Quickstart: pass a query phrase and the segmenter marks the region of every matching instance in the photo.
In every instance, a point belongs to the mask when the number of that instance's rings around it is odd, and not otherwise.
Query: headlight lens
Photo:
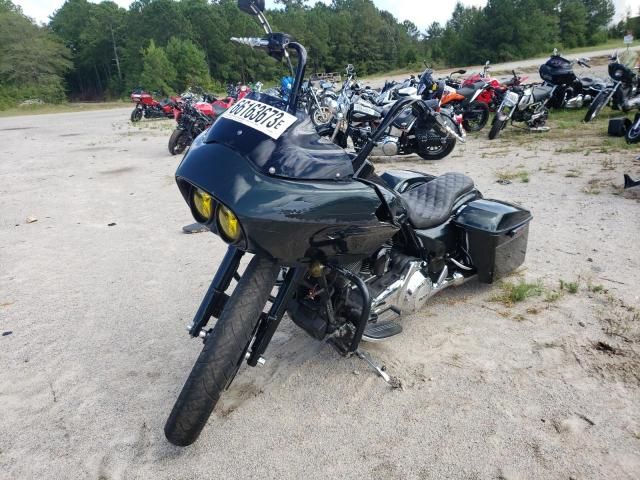
[[[198,188],[193,189],[193,204],[198,214],[202,217],[201,220],[208,221],[212,219],[213,215],[213,199],[209,194]]]
[[[220,203],[217,209],[217,223],[219,232],[222,234],[224,240],[230,243],[234,243],[240,240],[242,234],[239,220],[232,211]]]

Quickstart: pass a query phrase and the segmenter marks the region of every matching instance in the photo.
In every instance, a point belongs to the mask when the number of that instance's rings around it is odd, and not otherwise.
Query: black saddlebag
[[[524,262],[527,247],[529,224],[532,219],[530,211],[508,203],[495,200],[482,199],[471,202],[458,211],[453,222],[463,230],[466,238],[464,244],[472,263],[476,267],[479,281],[483,283],[491,283],[519,267]]]
[[[631,120],[625,117],[617,117],[609,120],[608,129],[608,135],[618,137],[625,137],[627,130],[631,127],[632,123]]]

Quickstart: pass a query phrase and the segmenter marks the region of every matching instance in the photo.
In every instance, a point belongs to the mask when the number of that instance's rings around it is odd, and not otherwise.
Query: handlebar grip
[[[241,44],[246,45],[252,48],[261,47],[267,47],[269,44],[269,40],[261,38],[253,37],[231,37],[231,41]]]

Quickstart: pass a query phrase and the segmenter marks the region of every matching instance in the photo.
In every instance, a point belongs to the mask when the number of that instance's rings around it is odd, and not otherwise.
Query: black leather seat
[[[467,99],[472,98],[475,93],[477,89],[478,88],[470,87],[464,87],[457,90],[457,93],[467,98]]]
[[[473,180],[462,173],[446,173],[438,177],[406,192],[401,195],[404,200],[408,210],[409,219],[415,228],[424,229],[436,226],[446,221],[457,199],[474,189]]]
[[[540,102],[544,100],[549,96],[553,89],[553,87],[543,85],[541,86],[534,86],[532,91],[533,93],[533,97],[536,102]]]

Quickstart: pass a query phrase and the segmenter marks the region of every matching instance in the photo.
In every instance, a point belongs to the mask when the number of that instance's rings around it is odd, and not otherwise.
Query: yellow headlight
[[[217,209],[217,221],[219,230],[223,235],[225,240],[232,243],[238,241],[241,236],[241,231],[240,222],[233,212],[226,207],[220,204]]]
[[[213,201],[212,197],[201,189],[197,188],[193,190],[193,203],[198,214],[201,215],[204,221],[209,221],[213,216]]]

